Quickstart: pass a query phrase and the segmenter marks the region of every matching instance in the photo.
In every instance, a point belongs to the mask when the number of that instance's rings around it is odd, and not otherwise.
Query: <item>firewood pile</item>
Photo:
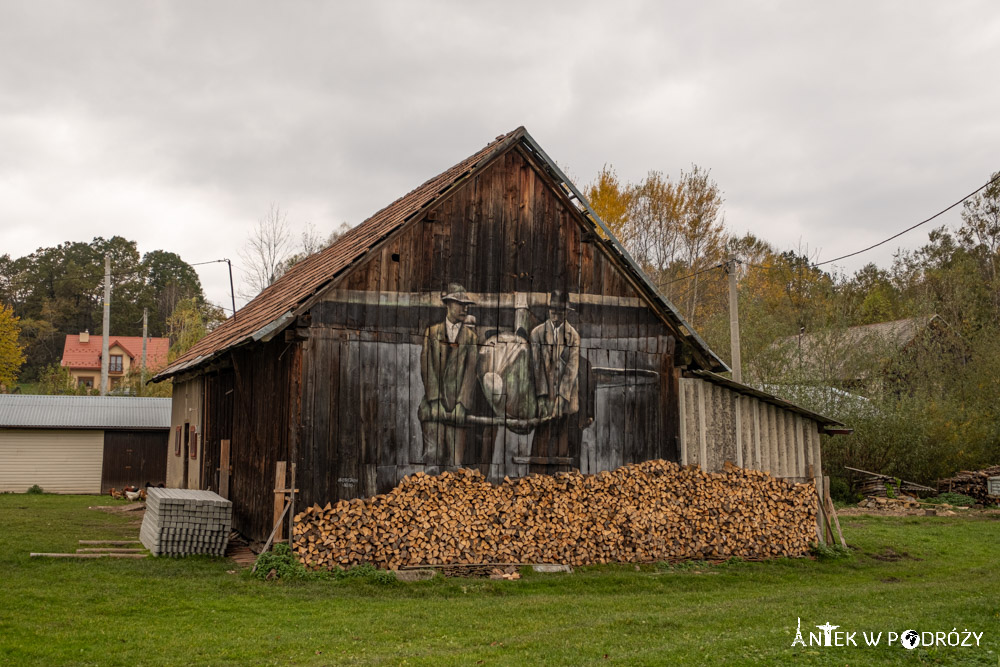
[[[762,558],[804,555],[816,538],[816,493],[813,483],[793,484],[762,472],[734,468],[722,473],[707,473],[658,459],[588,476],[575,472],[531,476],[490,484],[479,471],[464,469],[432,476],[416,472],[387,494],[308,508],[295,517],[293,548],[304,565],[316,569],[370,563],[383,568],[459,563],[551,563],[573,565],[612,562],[644,562],[681,559]]]
[[[948,492],[959,493],[976,499],[981,504],[1000,504],[1000,496],[989,495],[988,483],[989,477],[1000,477],[1000,465],[976,471],[961,471],[953,477],[937,481],[938,492]]]

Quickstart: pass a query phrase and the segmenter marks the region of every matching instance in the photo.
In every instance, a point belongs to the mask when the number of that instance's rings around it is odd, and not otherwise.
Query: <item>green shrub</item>
[[[38,485],[36,484],[27,489],[26,494],[43,494],[44,490]]]
[[[299,580],[324,578],[326,572],[314,572],[307,569],[298,561],[287,543],[280,543],[275,545],[271,551],[261,554],[257,562],[256,568],[251,575],[263,581],[269,578]]]
[[[309,570],[300,563],[287,543],[278,543],[272,550],[261,555],[252,576],[260,580],[275,579],[304,580],[317,580],[332,579],[336,580],[355,579],[362,579],[379,584],[396,583],[396,578],[391,572],[377,568],[371,564],[363,564],[347,569],[337,568],[332,571],[322,570]]]
[[[810,553],[819,560],[835,560],[849,558],[852,553],[850,549],[838,544],[828,544],[813,543],[810,547]]]
[[[946,492],[932,498],[928,498],[925,502],[939,504],[949,504],[955,506],[961,506],[966,507],[974,505],[978,502],[975,498],[962,494],[950,492]]]
[[[862,498],[861,494],[851,489],[849,482],[845,478],[830,476],[830,494],[832,499],[836,502],[847,504],[854,504],[860,501]]]

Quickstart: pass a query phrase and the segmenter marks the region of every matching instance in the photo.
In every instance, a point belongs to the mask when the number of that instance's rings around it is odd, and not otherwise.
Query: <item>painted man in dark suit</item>
[[[547,320],[532,330],[530,334],[535,391],[538,401],[538,417],[543,420],[535,430],[532,442],[532,457],[550,457],[572,458],[579,463],[579,428],[572,423],[580,409],[579,389],[580,349],[580,335],[573,326],[566,321],[567,313],[572,310],[564,293],[555,290],[550,297]],[[568,465],[542,467],[533,466],[533,471],[550,472],[570,469]]]
[[[421,423],[424,443],[424,462],[429,465],[461,465],[470,431],[466,423],[467,412],[471,409],[476,387],[477,335],[468,312],[474,302],[461,285],[452,283],[440,298],[447,309],[445,321],[428,327],[425,332],[421,356],[421,372],[425,393],[418,409],[418,417]]]

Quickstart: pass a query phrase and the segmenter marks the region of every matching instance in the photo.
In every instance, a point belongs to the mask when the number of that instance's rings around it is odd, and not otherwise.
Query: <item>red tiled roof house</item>
[[[91,336],[87,331],[66,336],[61,363],[69,372],[73,379],[73,386],[84,386],[89,389],[100,386],[102,340],[100,336]],[[130,368],[141,365],[143,338],[136,336],[111,336],[109,340],[109,390],[118,387],[128,375]],[[169,339],[149,337],[147,341],[146,358],[146,366],[148,370],[157,370],[167,363]]]

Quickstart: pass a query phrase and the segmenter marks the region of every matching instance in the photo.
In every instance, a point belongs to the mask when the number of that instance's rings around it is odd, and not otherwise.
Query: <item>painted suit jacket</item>
[[[550,320],[532,330],[530,337],[536,394],[540,397],[546,396],[553,400],[560,395],[567,403],[566,415],[579,412],[579,389],[580,337],[577,331],[567,322],[563,323],[559,336]]]
[[[455,343],[448,342],[446,323],[442,322],[431,326],[426,330],[421,356],[421,373],[425,391],[424,400],[430,402],[440,400],[445,410],[451,412],[459,402],[467,410],[471,408],[476,386],[477,336],[473,328],[463,325],[460,329]]]

